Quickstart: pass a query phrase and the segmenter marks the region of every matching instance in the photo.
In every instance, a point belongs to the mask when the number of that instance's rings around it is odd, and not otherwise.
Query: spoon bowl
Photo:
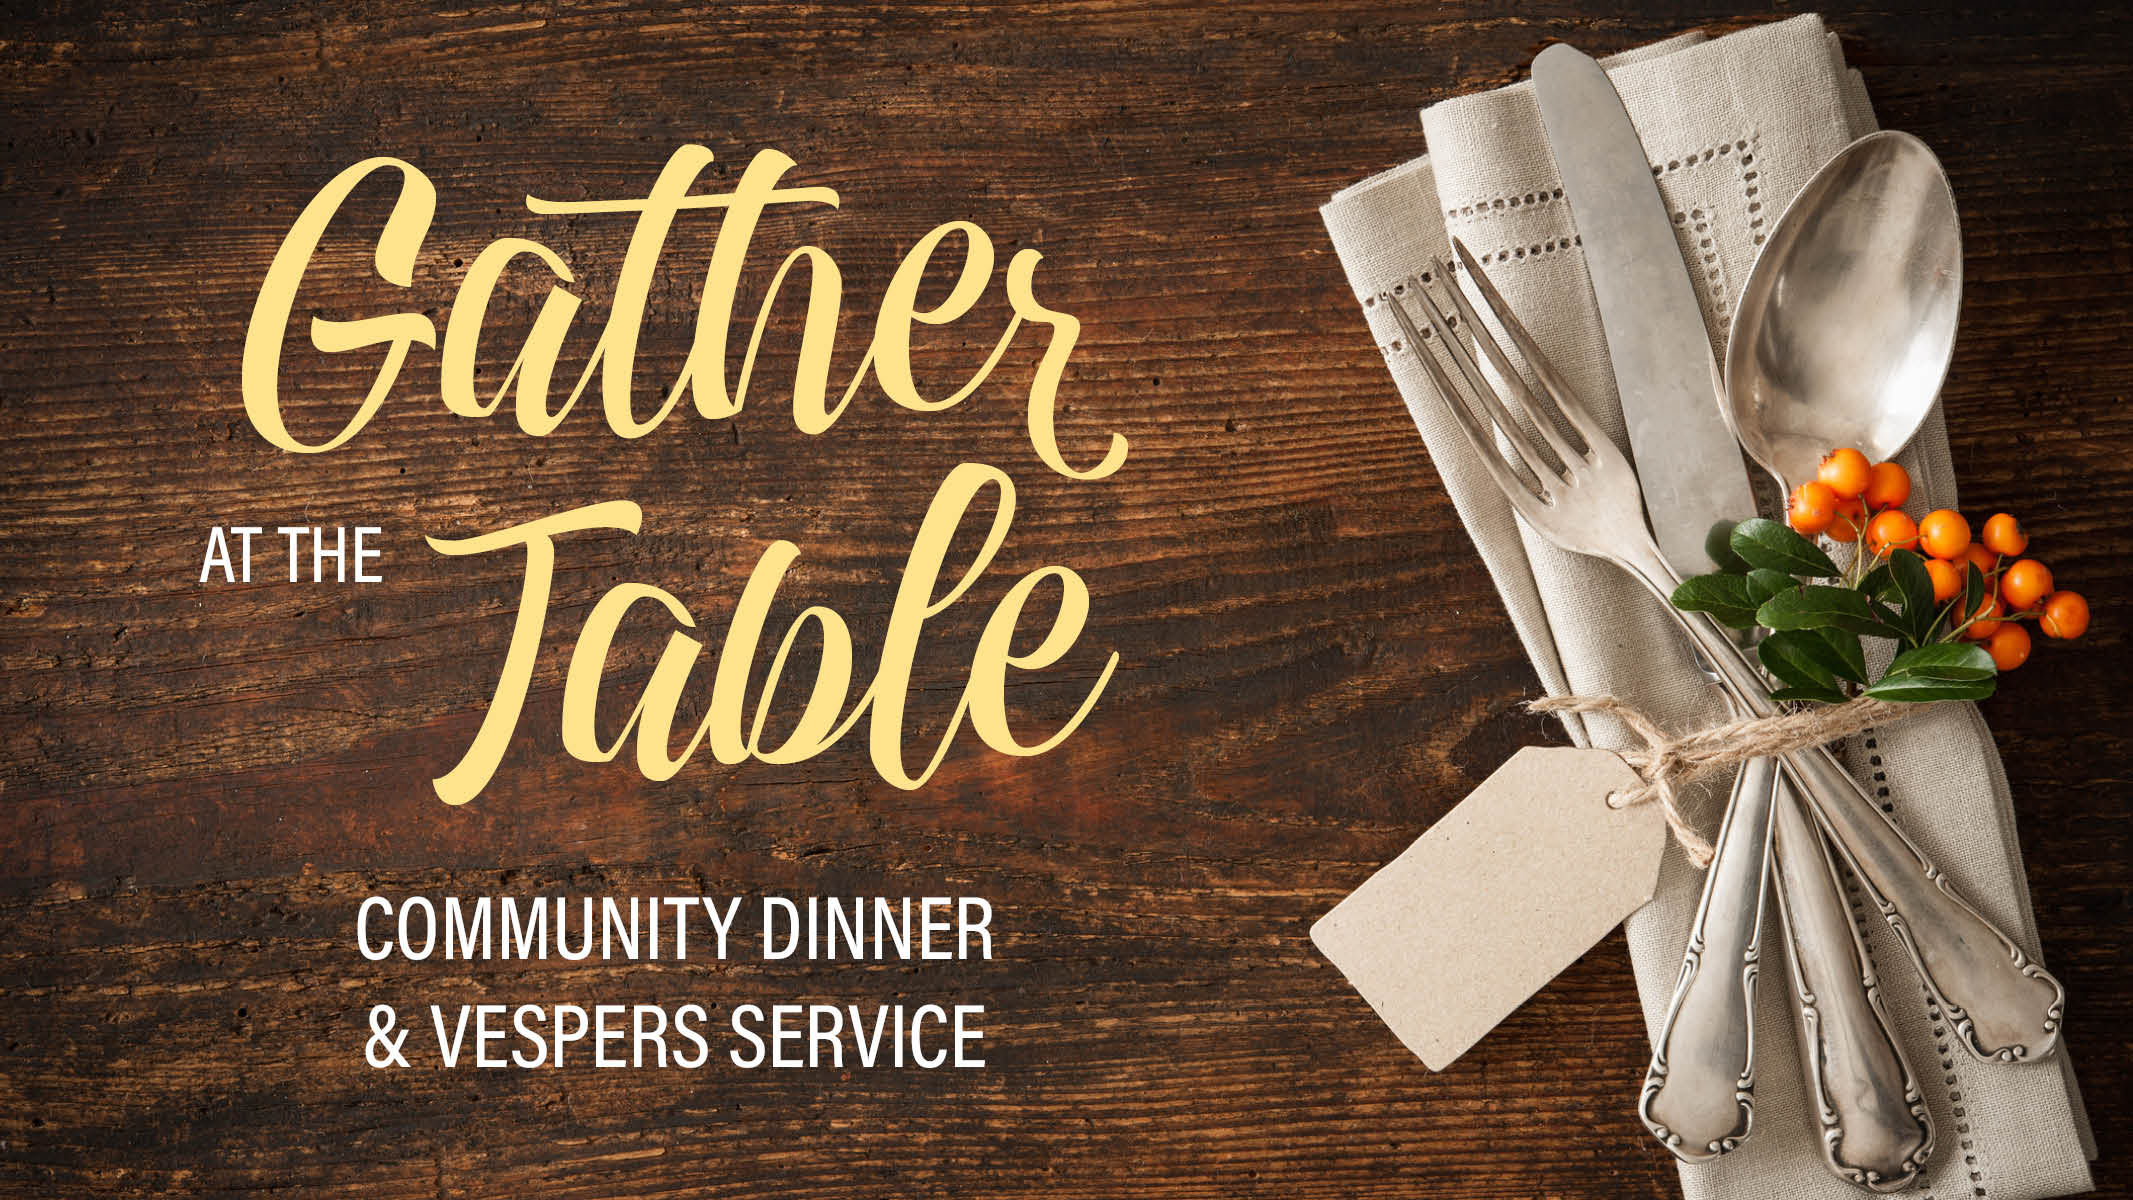
[[[1859,139],[1840,152],[1809,181],[1779,218],[1751,270],[1732,323],[1725,368],[1726,416],[1747,452],[1784,485],[1814,478],[1819,461],[1832,447],[1854,446],[1874,462],[1892,457],[1908,443],[1934,402],[1951,358],[1960,302],[1963,257],[1953,193],[1939,161],[1924,143],[1906,132],[1882,131]]]

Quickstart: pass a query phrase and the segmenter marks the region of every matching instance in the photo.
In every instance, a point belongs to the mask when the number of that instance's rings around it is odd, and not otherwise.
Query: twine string
[[[1529,702],[1529,710],[1544,713],[1604,714],[1618,719],[1643,742],[1643,746],[1618,752],[1644,782],[1608,797],[1612,808],[1658,802],[1676,842],[1699,868],[1709,867],[1715,848],[1680,808],[1679,788],[1702,777],[1749,760],[1823,745],[1908,716],[1922,706],[1863,698],[1768,716],[1739,718],[1678,736],[1669,734],[1648,715],[1617,696],[1605,695],[1549,697]]]

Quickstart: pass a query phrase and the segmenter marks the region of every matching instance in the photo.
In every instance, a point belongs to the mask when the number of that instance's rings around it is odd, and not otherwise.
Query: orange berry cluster
[[[1975,565],[1988,584],[1976,612],[1949,617],[1960,637],[1983,643],[2000,670],[2011,670],[2027,661],[2032,639],[2020,622],[2032,618],[2049,638],[2078,638],[2089,626],[2089,606],[2081,593],[2056,588],[2051,571],[2040,561],[2022,556],[2029,541],[2013,514],[1992,515],[1975,541],[1968,521],[1954,510],[1937,510],[1916,521],[1901,509],[1912,489],[1907,472],[1894,462],[1871,463],[1858,449],[1835,449],[1821,461],[1816,479],[1802,483],[1790,496],[1788,518],[1792,529],[1809,536],[1824,534],[1846,544],[1864,539],[1866,551],[1878,560],[1901,548],[1923,555],[1937,605],[1948,605],[1963,594],[1966,566]]]
[[[1831,452],[1821,463],[1817,478],[1801,484],[1790,497],[1789,521],[1794,530],[1810,536],[1824,534],[1839,542],[1852,543],[1869,533],[1872,516],[1899,508],[1908,498],[1912,486],[1906,470],[1894,462],[1871,464],[1857,449],[1845,448]]]

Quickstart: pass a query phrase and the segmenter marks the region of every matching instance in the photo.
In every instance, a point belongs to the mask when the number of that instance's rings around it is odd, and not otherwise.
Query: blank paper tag
[[[1311,937],[1407,1047],[1432,1070],[1443,1069],[1653,896],[1667,834],[1658,804],[1610,808],[1607,796],[1640,785],[1640,778],[1611,751],[1531,746],[1518,752],[1424,835],[1315,924]]]

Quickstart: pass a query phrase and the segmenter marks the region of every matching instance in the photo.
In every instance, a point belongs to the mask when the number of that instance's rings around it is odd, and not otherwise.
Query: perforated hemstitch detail
[[[1676,211],[1673,215],[1675,225],[1689,225],[1694,242],[1689,251],[1703,272],[1715,311],[1722,323],[1730,316],[1730,290],[1726,283],[1724,268],[1711,231],[1711,214],[1699,207],[1685,211]]]
[[[1447,220],[1471,219],[1478,220],[1520,209],[1537,207],[1562,200],[1563,189],[1556,187],[1484,198],[1446,208],[1443,213]],[[1752,131],[1747,137],[1728,142],[1715,143],[1681,156],[1649,164],[1655,179],[1678,171],[1708,164],[1751,149],[1760,136]]]
[[[1684,169],[1703,165],[1730,154],[1733,148],[1732,143],[1718,143],[1681,157],[1650,165],[1655,178]]]
[[[1971,1200],[1984,1200],[1988,1195],[1982,1151],[1976,1143],[1968,1116],[1954,1050],[1949,1043],[1947,1023],[1943,1012],[1922,983],[1920,988],[1935,1038],[1935,1047],[1964,1159],[1964,1166],[1970,1185]],[[1868,730],[1863,736],[1863,743],[1873,775],[1876,801],[1883,813],[1893,816],[1894,809],[1876,730]],[[1859,889],[1856,883],[1848,881],[1856,920],[1862,918]],[[1923,1200],[1935,1200],[1936,1193],[1929,1193]],[[1873,966],[1872,951],[1868,950],[1869,967]]]
[[[1502,263],[1537,258],[1576,246],[1582,246],[1582,238],[1577,235],[1553,238],[1527,244],[1499,248],[1479,253],[1477,257],[1482,263]]]
[[[1562,200],[1563,190],[1558,187],[1551,190],[1538,190],[1496,197],[1446,209],[1445,218],[1449,220],[1486,218],[1496,213],[1535,208]]]
[[[1433,280],[1433,272],[1426,270],[1416,273],[1411,273],[1389,287],[1380,287],[1372,293],[1363,297],[1361,303],[1365,309],[1374,309],[1380,297],[1388,293],[1393,296],[1405,296],[1409,280],[1426,285]]]
[[[1520,246],[1499,248],[1477,254],[1478,259],[1485,263],[1501,263],[1534,259],[1582,245],[1581,236],[1571,235]],[[1427,270],[1406,277],[1388,288],[1381,288],[1375,293],[1360,298],[1365,310],[1374,310],[1386,292],[1396,297],[1405,295],[1411,280],[1423,285],[1432,282],[1433,272]],[[1380,352],[1388,355],[1401,353],[1405,350],[1404,339],[1379,344]],[[1462,268],[1457,261],[1446,264],[1449,271],[1456,273]],[[1432,340],[1432,330],[1425,328],[1419,331],[1424,340]],[[1447,324],[1456,328],[1458,321],[1455,314],[1447,317]]]
[[[1764,206],[1760,198],[1759,169],[1755,163],[1755,153],[1759,147],[1759,132],[1752,131],[1747,138],[1738,140],[1734,144],[1738,154],[1735,159],[1740,175],[1752,243],[1760,247],[1767,235]]]
[[[1434,272],[1426,270],[1406,277],[1387,288],[1380,288],[1378,293],[1362,298],[1365,309],[1375,308],[1381,296],[1388,294],[1394,298],[1405,296],[1410,280],[1419,285],[1429,284],[1434,278]],[[1405,352],[1406,344],[1404,338],[1396,338],[1386,343],[1378,343],[1381,354],[1388,357]],[[1457,328],[1460,318],[1455,314],[1447,314],[1445,320],[1448,328]],[[1418,331],[1424,341],[1434,340],[1434,331],[1430,328],[1423,328]],[[1450,270],[1457,270],[1457,263],[1450,265]]]

